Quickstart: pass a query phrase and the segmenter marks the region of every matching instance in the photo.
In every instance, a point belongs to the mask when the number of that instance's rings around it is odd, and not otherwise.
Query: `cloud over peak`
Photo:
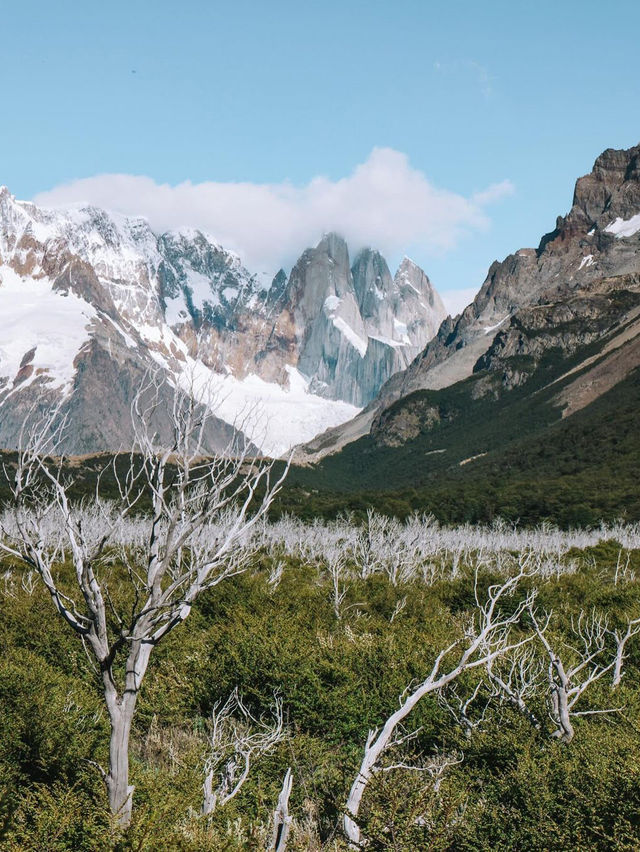
[[[41,206],[60,207],[87,203],[129,215],[144,216],[156,232],[188,227],[197,228],[210,234],[224,246],[237,252],[248,267],[257,271],[275,271],[279,266],[292,264],[304,247],[316,243],[323,232],[336,231],[342,234],[354,249],[370,244],[388,255],[396,255],[416,246],[424,253],[447,251],[455,247],[465,233],[485,230],[490,223],[484,207],[514,192],[509,180],[498,183],[468,197],[434,186],[422,172],[412,167],[406,155],[390,148],[375,148],[365,162],[357,166],[349,176],[336,180],[317,176],[301,187],[291,183],[265,184],[242,182],[185,182],[175,185],[159,184],[149,177],[120,174],[107,174],[73,181],[37,195],[33,200]]]

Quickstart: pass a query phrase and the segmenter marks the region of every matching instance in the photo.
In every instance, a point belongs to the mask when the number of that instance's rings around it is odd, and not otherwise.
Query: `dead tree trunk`
[[[594,612],[588,617],[582,612],[576,622],[571,624],[572,632],[578,641],[578,647],[564,643],[568,658],[576,660],[571,664],[565,663],[552,643],[552,639],[547,633],[548,617],[544,629],[539,626],[535,613],[531,611],[531,616],[537,636],[545,650],[548,660],[549,707],[551,718],[557,728],[551,735],[567,745],[574,738],[575,730],[572,721],[574,717],[599,713],[618,712],[613,709],[586,710],[580,711],[574,710],[575,705],[590,685],[601,678],[614,667],[616,660],[602,661],[606,651],[606,639],[608,632],[605,620]]]
[[[128,825],[131,819],[132,811],[132,799],[134,787],[129,785],[129,742],[135,706],[134,702],[117,702],[115,707],[109,707],[109,716],[111,728],[109,751],[109,769],[105,779],[111,811],[123,826]]]
[[[622,678],[622,671],[624,662],[626,655],[626,646],[630,639],[640,633],[640,617],[628,622],[625,633],[621,633],[617,630],[611,631],[616,643],[616,647],[615,662],[613,671],[612,686],[614,688],[620,685]]]
[[[290,767],[286,772],[273,819],[274,823],[271,842],[269,847],[269,852],[285,852],[292,819],[289,815],[288,805],[293,781]]]

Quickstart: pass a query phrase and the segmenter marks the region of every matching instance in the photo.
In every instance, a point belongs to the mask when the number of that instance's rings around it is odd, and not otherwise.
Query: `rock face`
[[[299,453],[300,460],[313,460],[330,453],[370,431],[372,425],[386,422],[381,413],[396,401],[418,390],[437,390],[484,371],[493,372],[493,378],[478,384],[474,393],[499,392],[493,379],[500,376],[499,386],[505,391],[523,383],[534,371],[545,353],[553,349],[564,358],[628,320],[640,287],[640,145],[625,151],[607,150],[596,159],[592,172],[577,181],[570,213],[557,218],[555,229],[542,238],[537,249],[523,248],[499,262],[494,262],[474,301],[456,318],[447,318],[428,345],[405,370],[395,373],[372,402],[354,421],[318,437]]]
[[[291,272],[286,303],[293,306],[293,326],[300,330],[298,370],[311,378],[311,386],[315,392],[330,398],[347,400],[358,406],[368,403],[391,375],[407,366],[447,313],[425,274],[407,258],[403,262],[393,280],[385,260],[377,251],[366,249],[359,253],[350,269],[347,244],[334,233],[325,237],[316,248],[305,252]]]
[[[63,399],[73,422],[66,449],[75,453],[109,450],[130,446],[129,405],[142,376],[151,368],[163,371],[170,383],[200,393],[205,385],[214,393],[219,420],[210,437],[209,450],[222,449],[237,425],[265,452],[279,454],[290,446],[353,417],[391,375],[404,367],[422,349],[445,315],[440,300],[423,272],[406,260],[393,280],[383,258],[370,248],[360,253],[351,271],[347,244],[334,233],[324,237],[316,248],[306,250],[288,277],[282,269],[271,279],[248,272],[238,257],[198,230],[154,234],[145,220],[125,218],[94,208],[47,210],[17,200],[3,187],[0,192],[0,392],[1,400],[0,446],[13,447],[22,416],[34,400],[50,404]]]
[[[571,211],[566,217],[558,217],[555,229],[543,237],[537,249],[522,249],[499,263],[494,261],[477,296],[456,321],[449,321],[441,327],[436,337],[404,375],[396,377],[384,392],[391,395],[421,388],[442,387],[471,373],[477,361],[492,343],[496,334],[505,334],[513,326],[517,331],[518,321],[511,318],[524,308],[565,301],[575,293],[582,291],[587,299],[596,289],[621,287],[628,277],[640,274],[640,145],[625,151],[607,150],[596,159],[592,173],[577,180]]]
[[[446,312],[424,271],[405,258],[393,280],[383,256],[369,248],[359,253],[351,269],[347,244],[338,234],[327,234],[315,248],[306,249],[288,276],[280,269],[268,287],[243,267],[238,259],[197,232],[161,235],[158,246],[164,259],[159,268],[167,320],[186,343],[193,342],[197,330],[198,352],[207,365],[218,371],[230,370],[238,377],[255,374],[266,380],[287,384],[287,368],[295,368],[308,382],[311,393],[329,399],[343,401],[359,407],[368,403],[391,375],[406,367],[436,331]]]

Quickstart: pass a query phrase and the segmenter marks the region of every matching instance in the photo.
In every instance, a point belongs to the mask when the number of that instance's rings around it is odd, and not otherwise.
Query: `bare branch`
[[[206,774],[203,789],[202,815],[210,815],[218,807],[222,807],[239,793],[249,774],[252,761],[273,749],[286,736],[283,723],[282,699],[276,696],[273,711],[273,719],[269,721],[253,716],[246,706],[236,687],[224,703],[218,702],[211,713],[210,753],[205,765]],[[218,782],[214,790],[213,783],[216,778]]]

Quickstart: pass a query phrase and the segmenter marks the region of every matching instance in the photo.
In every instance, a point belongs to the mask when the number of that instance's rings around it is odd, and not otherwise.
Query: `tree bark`
[[[571,714],[569,705],[568,686],[568,679],[563,666],[561,662],[558,658],[554,658],[551,666],[556,673],[557,681],[552,687],[551,699],[552,707],[552,716],[558,727],[553,736],[559,739],[561,742],[568,743],[573,739],[575,732],[571,720]]]

